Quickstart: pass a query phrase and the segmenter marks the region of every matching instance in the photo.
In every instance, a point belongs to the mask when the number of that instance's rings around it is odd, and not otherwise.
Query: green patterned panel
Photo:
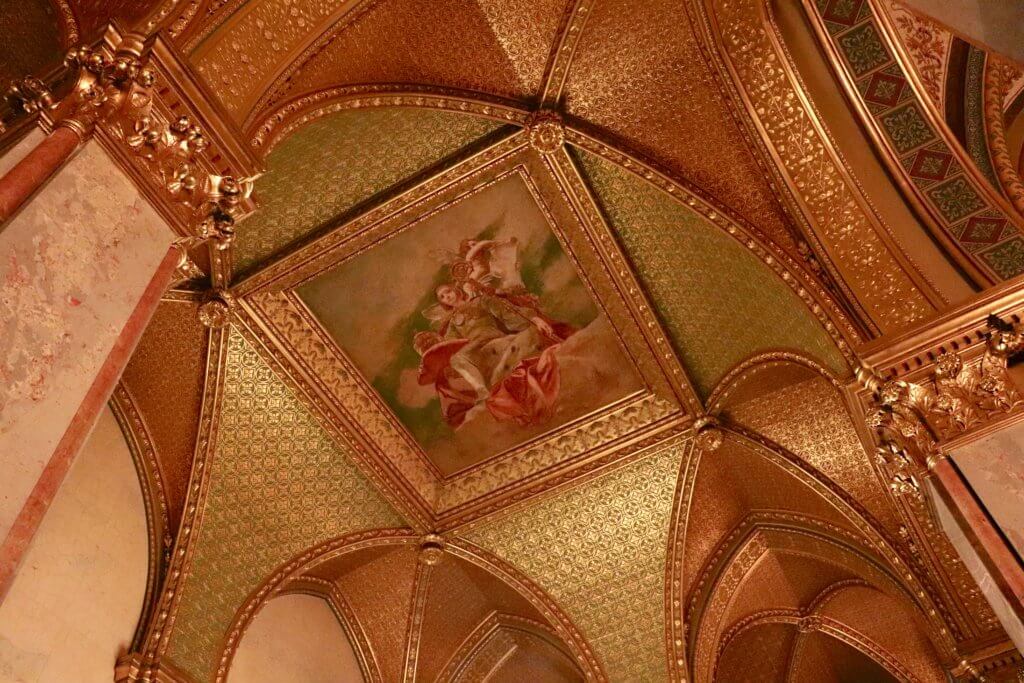
[[[438,165],[476,141],[502,127],[497,122],[459,113],[421,109],[382,108],[348,110],[317,120],[288,137],[273,150],[267,160],[267,173],[257,182],[256,191],[261,208],[238,228],[235,244],[236,270],[245,271],[319,228],[325,223],[349,212],[371,198]]]
[[[689,445],[678,440],[628,466],[497,519],[467,533],[466,538],[517,567],[553,597],[583,633],[611,681],[644,683],[670,680],[666,669],[664,576],[673,501],[679,470]]]
[[[214,455],[209,463],[210,488],[190,570],[181,590],[182,596],[167,651],[173,663],[198,683],[212,679],[218,666],[224,639],[236,613],[252,592],[279,566],[307,548],[354,531],[406,526],[397,513],[389,506],[279,378],[235,330],[229,337],[220,428]]]
[[[700,392],[706,396],[729,368],[755,353],[771,349],[787,349],[806,353],[841,375],[847,372],[845,361],[829,336],[795,293],[762,262],[722,230],[636,176],[590,153],[577,151],[578,158],[604,210],[663,321],[679,355]]]

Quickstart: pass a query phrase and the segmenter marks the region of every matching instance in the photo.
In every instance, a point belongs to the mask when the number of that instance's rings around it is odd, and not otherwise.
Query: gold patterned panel
[[[541,76],[561,17],[564,0],[532,0],[527,3],[504,0],[387,0],[372,7],[356,21],[342,27],[335,27],[319,41],[313,53],[297,62],[294,73],[285,72],[287,80],[278,79],[271,94],[271,102],[330,86],[375,83],[411,83],[459,88],[520,100],[529,100],[540,88]]]
[[[181,589],[181,599],[168,646],[168,656],[197,682],[211,680],[219,662],[223,640],[237,611],[252,591],[280,565],[305,548],[349,532],[365,529],[403,527],[406,522],[388,505],[279,378],[237,331],[232,330],[228,342],[220,432],[212,460],[208,463],[210,484],[201,522],[196,525],[195,555]]]
[[[47,69],[59,65],[62,55],[62,46],[58,30],[58,20],[53,9],[53,4],[47,0],[19,0],[19,2],[0,2],[0,85],[4,91],[10,81],[30,75],[41,76]]]
[[[890,245],[883,228],[874,224],[874,219],[819,127],[819,122],[805,106],[775,35],[769,33],[765,0],[690,0],[698,12],[707,13],[704,30],[725,62],[719,67],[735,85],[763,140],[778,157],[777,163],[820,240],[853,293],[883,333],[906,326],[935,312],[932,304],[904,266],[897,248]]]
[[[293,53],[326,25],[357,3],[352,0],[251,0],[237,9],[231,17],[193,51],[190,57],[196,69],[220,97],[227,110],[238,123],[245,118],[252,106],[281,67],[295,57]]]
[[[694,383],[705,397],[730,367],[760,350],[789,349],[805,352],[842,376],[847,371],[843,356],[808,308],[772,271],[721,229],[640,179],[588,152],[577,151],[577,157],[601,204],[666,327]]]
[[[235,244],[236,269],[246,270],[333,218],[349,211],[378,194],[455,154],[474,141],[497,130],[501,126],[493,121],[456,113],[415,109],[388,108],[345,111],[315,121],[283,141],[267,158],[267,175],[256,184],[261,208],[238,229]]]
[[[569,72],[565,95],[565,111],[664,166],[701,189],[764,232],[776,245],[795,253],[794,228],[777,198],[769,176],[758,162],[757,151],[750,146],[707,66],[684,3],[674,0],[598,0],[590,12]]]
[[[630,465],[482,525],[465,534],[466,538],[513,564],[546,590],[582,630],[611,681],[664,681],[668,676],[666,665],[664,580],[669,527],[678,473],[690,442],[678,439]]]
[[[730,418],[772,440],[800,457],[834,481],[872,514],[891,533],[896,534],[899,524],[893,507],[869,460],[869,456],[859,439],[847,410],[836,388],[819,375],[746,402],[728,407],[726,411]]]

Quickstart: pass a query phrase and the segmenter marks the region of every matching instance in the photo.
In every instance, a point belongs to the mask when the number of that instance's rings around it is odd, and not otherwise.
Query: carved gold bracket
[[[112,24],[97,44],[73,47],[66,56],[65,68],[75,81],[67,95],[57,101],[40,78],[25,78],[11,86],[5,95],[15,113],[36,114],[44,131],[67,126],[83,139],[95,138],[135,184],[179,238],[175,241],[186,253],[178,269],[178,277],[187,278],[202,274],[187,253],[208,243],[215,287],[226,283],[231,264],[227,251],[233,239],[236,224],[254,211],[253,182],[262,170],[258,160],[242,142],[242,136],[171,45],[159,35],[150,37],[124,32]]]
[[[868,424],[878,443],[877,456],[881,467],[890,475],[890,487],[898,494],[921,495],[921,480],[944,455],[941,444],[989,421],[1019,409],[1022,399],[1007,371],[1008,358],[1024,348],[1024,334],[1016,326],[990,313],[986,320],[984,351],[976,360],[966,363],[959,352],[945,349],[935,356],[925,376],[917,381],[896,378],[884,379],[863,367],[858,369],[858,378],[871,395]]]

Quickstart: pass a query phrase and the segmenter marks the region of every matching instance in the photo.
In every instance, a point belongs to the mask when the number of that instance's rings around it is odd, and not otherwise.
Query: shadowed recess
[[[497,130],[501,124],[488,120],[450,112],[398,108],[344,111],[313,122],[284,140],[267,158],[267,173],[256,184],[261,208],[239,228],[235,243],[236,270],[244,271],[378,194],[448,159],[475,141]]]
[[[183,582],[181,601],[167,649],[171,660],[196,681],[210,680],[217,666],[224,640],[236,613],[251,592],[279,566],[305,549],[356,530],[402,527],[404,522],[349,460],[343,449],[336,445],[281,380],[237,332],[232,331],[228,341],[221,423],[210,468],[209,492],[201,524],[192,532],[198,536],[189,577]]]
[[[802,351],[842,376],[847,367],[836,345],[797,296],[763,263],[720,229],[634,175],[588,152],[573,150],[603,210],[620,239],[699,392],[706,397],[720,377],[733,365],[760,351],[779,349]]]

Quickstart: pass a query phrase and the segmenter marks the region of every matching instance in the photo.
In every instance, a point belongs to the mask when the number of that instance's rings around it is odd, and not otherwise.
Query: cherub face
[[[461,298],[457,289],[451,285],[445,284],[437,288],[436,293],[437,298],[440,303],[450,308],[457,306]]]

